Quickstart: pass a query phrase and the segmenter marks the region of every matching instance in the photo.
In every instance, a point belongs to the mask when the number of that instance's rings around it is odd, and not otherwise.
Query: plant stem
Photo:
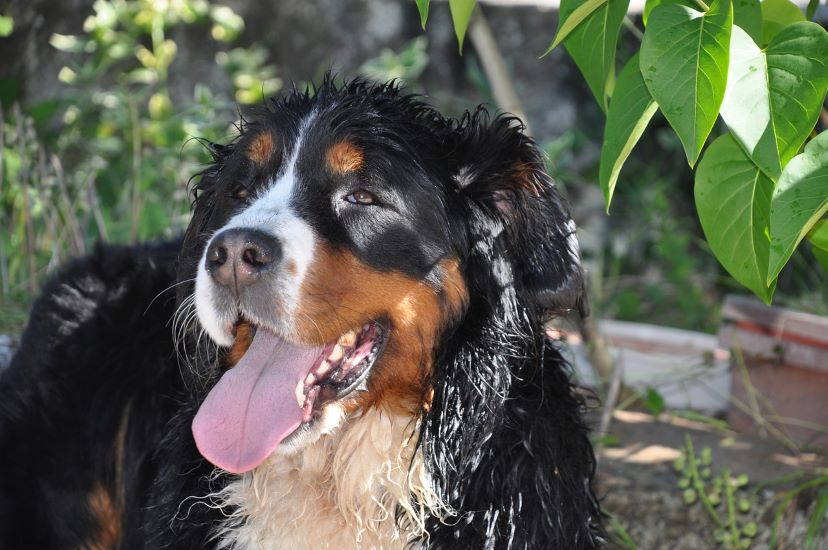
[[[702,10],[706,12],[709,11],[710,7],[702,0],[695,0],[695,1],[702,9]]]
[[[717,527],[723,527],[720,519],[708,497],[696,463],[695,452],[690,434],[686,434],[686,441],[688,457],[688,465],[692,484],[697,493],[699,499]]]
[[[725,469],[723,473],[723,480],[726,498],[728,523],[731,532],[733,548],[738,548],[738,543],[740,539],[740,532],[737,523],[735,511],[735,491],[730,474],[729,469]]]
[[[629,16],[625,16],[623,20],[624,26],[629,30],[631,34],[637,38],[639,42],[643,41],[644,34],[635,24]]]

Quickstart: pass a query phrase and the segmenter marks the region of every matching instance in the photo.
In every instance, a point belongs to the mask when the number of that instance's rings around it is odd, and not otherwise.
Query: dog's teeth
[[[346,333],[339,338],[338,344],[343,347],[351,347],[355,344],[356,340],[356,334],[353,330]]]
[[[304,384],[300,381],[295,388],[295,395],[297,403],[300,408],[304,408],[305,401]],[[311,376],[313,375],[308,375]]]
[[[328,356],[327,360],[331,362],[332,364],[340,361],[344,355],[344,350],[341,345],[337,344],[333,349],[329,356]]]
[[[332,368],[331,362],[324,360],[317,369],[316,374],[317,379],[324,377]]]
[[[311,386],[316,383],[317,379],[316,375],[310,372],[304,380],[304,384],[306,387]]]

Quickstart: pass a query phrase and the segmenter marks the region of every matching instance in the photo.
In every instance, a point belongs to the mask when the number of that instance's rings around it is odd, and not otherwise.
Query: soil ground
[[[704,446],[712,450],[712,469],[714,475],[726,468],[735,476],[746,474],[750,481],[745,488],[747,493],[755,493],[755,501],[748,514],[736,512],[736,516],[742,525],[750,521],[757,522],[758,532],[750,549],[770,549],[771,528],[777,508],[786,495],[785,491],[817,474],[828,465],[824,453],[795,453],[773,440],[725,431],[700,422],[693,422],[663,414],[658,418],[639,412],[616,411],[609,431],[617,445],[601,449],[597,488],[605,511],[613,515],[624,527],[639,549],[702,550],[719,548],[714,538],[715,525],[698,500],[692,505],[685,504],[679,483],[680,477],[673,466],[689,434],[698,453]],[[804,549],[809,519],[816,504],[814,490],[804,491],[786,507],[778,531],[779,549]],[[823,521],[821,531],[814,541],[814,549],[828,548],[828,521]],[[797,480],[784,483],[771,483],[785,476],[797,476]],[[724,518],[724,505],[720,504],[715,510]]]

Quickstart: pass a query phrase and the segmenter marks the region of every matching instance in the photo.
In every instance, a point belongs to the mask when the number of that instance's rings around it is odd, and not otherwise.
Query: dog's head
[[[290,93],[241,126],[240,136],[228,146],[211,146],[215,162],[202,174],[180,261],[180,281],[196,280],[182,295],[193,299],[202,328],[220,348],[220,361],[225,371],[202,404],[192,427],[200,450],[211,462],[233,473],[253,469],[275,451],[295,452],[373,406],[382,406],[417,418],[430,411],[441,381],[434,363],[448,359],[445,351],[462,327],[505,312],[500,309],[507,302],[537,318],[542,312],[582,308],[582,282],[574,227],[544,169],[539,151],[513,118],[489,118],[482,110],[458,120],[448,119],[391,84],[374,86],[358,81],[337,87],[328,80],[314,93]]]

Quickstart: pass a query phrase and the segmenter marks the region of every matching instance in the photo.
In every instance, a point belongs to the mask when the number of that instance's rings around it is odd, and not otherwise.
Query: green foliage
[[[729,133],[716,139],[707,149],[696,173],[695,192],[696,207],[708,243],[725,268],[738,281],[750,289],[766,302],[770,301],[773,289],[766,286],[766,277],[770,244],[765,233],[770,214],[770,196],[773,191],[773,183],[744,153]]]
[[[785,168],[772,195],[770,211],[770,268],[768,280],[774,279],[790,257],[795,248],[808,232],[828,210],[828,131],[825,131],[808,143],[803,153],[793,158]]]
[[[416,0],[417,7],[420,17],[422,29],[425,30],[426,24],[428,18],[429,10],[430,0]]]
[[[726,467],[721,473],[714,475],[712,469],[712,450],[705,446],[697,455],[691,438],[687,434],[682,454],[674,463],[674,468],[679,475],[678,486],[682,491],[684,501],[688,506],[701,505],[713,523],[713,536],[720,547],[726,550],[745,550],[751,547],[752,539],[758,534],[758,525],[747,516],[754,506],[755,495],[748,491],[749,479],[745,473],[734,477]]]
[[[665,402],[663,397],[659,391],[650,386],[648,386],[642,398],[644,404],[648,411],[654,416],[659,416],[665,409]]]
[[[6,16],[0,15],[0,37],[4,37],[9,36],[13,32],[14,26],[14,22],[12,16]]]
[[[449,0],[449,5],[452,17],[454,28],[458,43],[459,51],[462,55],[462,51],[465,35],[471,19],[472,14],[476,5],[476,0]]]
[[[607,108],[607,99],[612,93],[612,85],[615,75],[615,61],[617,44],[621,26],[629,4],[629,0],[607,0],[586,16],[581,23],[568,33],[562,44],[578,66],[600,107],[606,112]],[[563,25],[572,19],[583,0],[563,0],[561,4],[560,19]]]
[[[628,62],[620,74],[613,95],[614,99],[608,111],[601,157],[599,179],[604,194],[607,211],[608,211],[621,168],[645,129],[650,120],[657,110],[657,105],[648,92],[639,68],[639,61],[637,53]]]
[[[174,28],[185,26],[200,27],[216,41],[216,62],[226,73],[238,103],[256,103],[282,86],[262,47],[228,49],[228,43],[239,36],[245,24],[231,9],[202,0],[97,0],[84,24],[84,33],[77,36],[53,35],[50,41],[54,47],[72,55],[72,62],[60,70],[59,79],[66,85],[59,97],[32,107],[27,114],[15,108],[2,126],[4,170],[0,190],[0,261],[9,265],[2,271],[5,295],[17,295],[22,287],[34,293],[37,281],[65,257],[85,252],[93,239],[132,241],[176,234],[187,224],[189,212],[188,181],[207,157],[193,136],[222,141],[232,132],[232,122],[237,116],[237,104],[228,98],[215,95],[205,86],[197,83],[190,94],[172,93],[170,77],[179,47],[170,37]]]
[[[382,50],[378,56],[364,63],[360,69],[361,73],[368,77],[377,81],[383,82],[393,79],[398,79],[405,83],[412,83],[418,79],[426,68],[429,62],[429,57],[427,51],[428,42],[426,36],[420,36],[409,42],[398,52],[388,49]]]
[[[707,11],[701,12],[677,4],[661,5],[651,14],[641,47],[640,66],[644,80],[653,97],[681,140],[690,166],[694,165],[716,119],[725,91],[729,53],[728,48],[732,25],[732,8],[730,0],[714,0]]]
[[[643,19],[645,27],[639,56],[627,62],[616,84],[615,69],[618,37],[626,12],[627,0],[562,0],[558,27],[549,50],[563,44],[579,68],[598,103],[607,114],[599,177],[608,210],[624,165],[656,111],[661,111],[680,139],[690,166],[696,165],[720,117],[730,132],[728,139],[714,139],[695,177],[698,214],[712,252],[730,274],[766,302],[771,302],[778,277],[797,245],[825,214],[828,197],[824,173],[828,168],[828,156],[813,134],[821,111],[828,121],[825,100],[828,89],[828,32],[818,25],[805,21],[806,17],[790,0],[698,0],[646,0]],[[824,265],[828,264],[828,250],[814,246],[814,256]],[[814,16],[819,0],[810,1],[807,18]],[[456,27],[465,29],[466,22],[452,11]],[[809,149],[807,139],[818,142]]]
[[[761,11],[763,23],[762,28],[762,44],[768,44],[785,27],[794,23],[805,21],[805,18],[798,6],[788,0],[764,0],[761,4]]]

